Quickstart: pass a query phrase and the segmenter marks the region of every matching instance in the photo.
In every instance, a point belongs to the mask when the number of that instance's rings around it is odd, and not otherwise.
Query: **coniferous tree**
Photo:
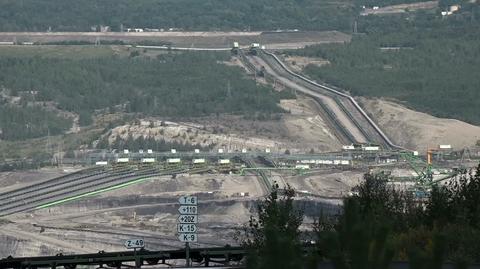
[[[237,234],[237,238],[248,251],[247,264],[247,268],[256,269],[289,269],[302,268],[303,264],[303,258],[302,247],[299,228],[302,223],[303,217],[303,213],[294,204],[295,191],[289,186],[284,190],[280,190],[277,184],[275,184],[269,196],[257,205],[258,217],[251,217],[249,222],[240,233]]]

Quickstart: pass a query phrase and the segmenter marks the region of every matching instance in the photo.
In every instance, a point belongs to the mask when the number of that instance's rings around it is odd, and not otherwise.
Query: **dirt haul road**
[[[116,41],[121,41],[127,44],[132,44],[141,43],[147,41],[151,43],[161,43],[168,44],[174,47],[199,48],[232,48],[233,42],[237,42],[242,46],[247,46],[253,43],[260,43],[274,49],[279,49],[300,48],[308,45],[328,43],[342,43],[350,41],[351,36],[337,31],[281,32],[175,32],[166,31],[164,32],[100,32],[52,32],[48,33],[44,32],[0,32],[0,42],[16,42],[20,43],[27,42],[41,43],[75,41],[95,43],[99,42],[101,44]]]

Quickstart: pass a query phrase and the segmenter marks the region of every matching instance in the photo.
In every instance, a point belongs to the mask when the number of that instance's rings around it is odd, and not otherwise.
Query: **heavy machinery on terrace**
[[[409,166],[414,172],[413,177],[398,177],[392,180],[395,181],[412,182],[415,184],[410,188],[418,198],[427,197],[433,186],[440,184],[450,179],[454,178],[466,170],[464,167],[444,168],[437,166],[433,163],[433,157],[436,153],[441,152],[442,148],[440,146],[438,149],[432,148],[427,149],[426,161],[413,152],[400,152],[399,155]]]

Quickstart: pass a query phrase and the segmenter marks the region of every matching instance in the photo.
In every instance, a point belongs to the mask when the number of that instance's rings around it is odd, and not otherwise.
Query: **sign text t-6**
[[[197,197],[195,196],[183,196],[179,198],[179,201],[180,205],[197,205]]]

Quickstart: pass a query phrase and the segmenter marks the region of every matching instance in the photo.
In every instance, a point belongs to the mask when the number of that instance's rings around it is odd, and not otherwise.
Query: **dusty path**
[[[381,15],[389,14],[402,13],[424,9],[433,9],[438,7],[438,1],[428,1],[424,2],[413,3],[393,5],[389,6],[379,7],[377,9],[369,8],[365,8],[360,14],[361,16],[365,16],[374,14]]]
[[[67,250],[70,252],[75,252],[82,253],[86,250],[80,247],[75,244],[70,243],[60,239],[53,238],[49,236],[44,236],[37,233],[39,232],[33,231],[31,232],[16,228],[19,226],[14,227],[14,225],[10,225],[6,226],[4,224],[0,230],[0,234],[3,234],[9,236],[15,235],[16,238],[29,241],[29,240],[46,243],[51,246],[53,246]]]
[[[66,220],[72,220],[77,218],[81,218],[89,216],[94,216],[100,214],[118,211],[125,211],[134,209],[138,209],[153,208],[161,206],[177,206],[179,202],[164,202],[166,203],[143,204],[132,205],[130,206],[114,207],[102,209],[90,209],[80,212],[56,214],[55,209],[52,209],[52,215],[40,215],[35,215],[35,219],[39,222],[46,222]],[[227,199],[223,198],[204,200],[199,204],[209,204],[207,203],[222,201],[222,202],[229,201],[239,202],[246,201],[253,201],[259,199],[255,197],[248,198],[235,198]],[[8,218],[10,220],[14,221],[18,223],[31,223],[31,219],[25,217],[25,215],[15,215]],[[43,209],[42,211],[48,214],[49,209]]]
[[[163,32],[140,32],[136,33],[130,32],[52,32],[0,32],[0,42],[33,42],[42,43],[72,41],[86,41],[92,43],[110,41],[122,41],[129,44],[140,43],[144,41],[153,41],[154,43],[167,44],[177,47],[194,48],[224,48],[229,49],[233,46],[233,42],[237,42],[243,46],[248,46],[253,43],[260,43],[276,49],[300,48],[310,45],[328,43],[342,43],[350,41],[351,36],[337,31],[277,32],[173,32],[165,31]]]

